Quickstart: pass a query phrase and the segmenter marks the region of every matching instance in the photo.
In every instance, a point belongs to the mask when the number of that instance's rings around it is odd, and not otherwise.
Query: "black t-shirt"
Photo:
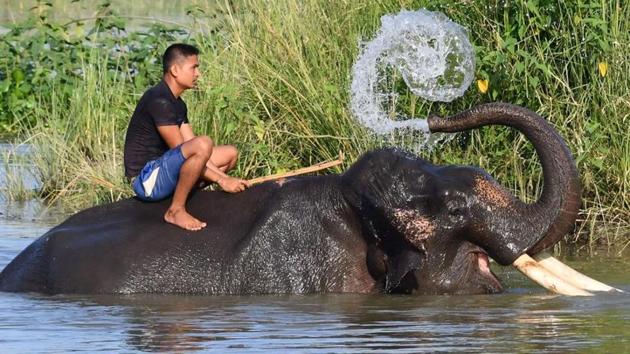
[[[170,125],[179,125],[188,123],[187,114],[187,108],[181,97],[176,99],[163,79],[159,84],[147,90],[138,103],[130,121],[126,135],[124,149],[124,155],[125,175],[130,178],[138,175],[147,162],[158,158],[170,149],[157,130],[157,126]]]

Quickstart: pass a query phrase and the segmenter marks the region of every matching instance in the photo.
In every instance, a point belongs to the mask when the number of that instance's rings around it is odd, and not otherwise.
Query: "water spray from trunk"
[[[426,119],[410,119],[394,111],[388,112],[384,105],[395,105],[398,95],[393,88],[385,88],[388,77],[392,71],[401,76],[410,91],[415,95],[430,101],[448,102],[462,96],[473,80],[474,74],[474,54],[465,29],[447,18],[444,14],[425,10],[403,11],[394,15],[386,15],[381,18],[382,26],[373,40],[364,44],[363,50],[353,67],[353,78],[351,86],[351,108],[360,123],[380,135],[388,134],[398,129],[404,129],[422,132],[418,137],[426,142],[429,134]]]

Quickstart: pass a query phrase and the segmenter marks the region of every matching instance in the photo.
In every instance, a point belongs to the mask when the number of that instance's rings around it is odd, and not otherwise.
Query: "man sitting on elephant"
[[[124,153],[125,175],[132,180],[132,187],[138,198],[147,201],[158,201],[173,195],[173,200],[164,216],[165,221],[188,230],[198,230],[206,226],[205,222],[199,220],[188,213],[185,206],[188,195],[199,179],[217,183],[225,192],[238,193],[249,186],[246,181],[228,176],[226,173],[236,165],[238,150],[232,145],[215,145],[208,136],[195,136],[187,118],[187,107],[180,96],[184,91],[195,87],[199,74],[198,48],[190,45],[178,43],[167,47],[162,59],[163,69],[163,79],[155,86],[146,91],[137,105],[129,124],[125,140]]]

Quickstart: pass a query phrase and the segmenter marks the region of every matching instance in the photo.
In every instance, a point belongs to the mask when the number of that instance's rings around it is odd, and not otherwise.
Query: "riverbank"
[[[360,50],[358,41],[372,38],[384,14],[421,7],[409,1],[355,2],[350,3],[289,0],[271,5],[253,0],[239,0],[228,7],[192,9],[194,30],[152,24],[143,32],[126,31],[127,21],[113,8],[101,8],[108,17],[66,25],[35,16],[0,38],[0,120],[5,133],[34,145],[33,163],[43,184],[37,195],[48,200],[61,201],[77,209],[130,196],[131,192],[122,175],[122,146],[126,125],[137,99],[148,86],[159,79],[159,55],[172,40],[186,40],[200,47],[203,74],[198,89],[185,95],[195,132],[211,136],[219,143],[237,144],[242,157],[235,174],[247,178],[279,172],[335,158],[340,150],[346,154],[348,164],[370,147],[394,144],[413,149],[411,137],[375,138],[356,123],[348,107],[351,68]],[[612,244],[622,247],[630,242],[630,142],[628,131],[630,112],[630,66],[626,53],[630,52],[630,9],[615,1],[586,1],[579,4],[558,3],[538,6],[536,1],[506,5],[501,2],[474,1],[465,3],[428,1],[422,4],[430,10],[440,11],[469,30],[469,36],[476,49],[476,81],[462,98],[447,104],[423,102],[409,93],[399,77],[391,80],[400,97],[391,109],[413,117],[426,117],[431,113],[452,114],[480,103],[502,101],[527,106],[549,120],[564,137],[576,159],[584,190],[579,229],[568,241],[589,245]],[[527,202],[535,199],[542,187],[542,175],[534,150],[525,138],[506,128],[492,127],[466,133],[430,151],[417,152],[434,163],[479,165]],[[601,238],[600,228],[619,230]],[[101,30],[88,35],[94,24]],[[11,193],[25,199],[29,193]],[[8,189],[19,188],[19,182]]]

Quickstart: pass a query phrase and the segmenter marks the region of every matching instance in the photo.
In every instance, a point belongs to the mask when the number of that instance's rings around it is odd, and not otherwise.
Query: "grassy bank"
[[[211,9],[197,9],[196,35],[188,40],[201,47],[203,76],[198,89],[185,95],[191,120],[198,134],[208,134],[218,142],[238,145],[242,159],[235,174],[248,178],[300,167],[332,158],[343,150],[349,163],[368,148],[388,143],[405,144],[404,139],[378,140],[356,124],[348,107],[351,66],[359,53],[358,39],[372,39],[383,14],[424,7],[442,12],[468,29],[478,57],[476,78],[488,83],[487,91],[472,85],[465,96],[449,104],[431,103],[416,99],[402,86],[396,109],[410,116],[423,117],[430,113],[451,114],[483,102],[502,101],[523,105],[544,115],[560,132],[575,155],[585,191],[580,231],[570,238],[591,245],[602,243],[624,246],[630,242],[630,143],[627,132],[630,121],[630,64],[626,58],[630,48],[630,9],[617,1],[585,1],[568,4],[539,1],[520,2],[456,1],[379,1],[340,2],[287,0],[279,2],[239,0]],[[138,62],[123,60],[132,53],[113,56],[102,50],[78,53],[71,63],[61,61],[54,65],[75,65],[66,82],[55,82],[27,96],[31,104],[5,124],[37,145],[35,161],[44,182],[41,197],[60,200],[81,208],[131,195],[123,179],[122,146],[126,125],[135,104],[149,82],[160,79],[150,60],[170,43],[153,39]],[[523,137],[505,128],[491,127],[463,134],[439,148],[420,154],[436,163],[480,165],[525,200],[533,200],[542,188],[541,170],[532,148]],[[8,79],[11,59],[0,62],[0,69]],[[600,226],[618,230],[600,238]],[[141,72],[134,77],[127,74],[132,66]]]

